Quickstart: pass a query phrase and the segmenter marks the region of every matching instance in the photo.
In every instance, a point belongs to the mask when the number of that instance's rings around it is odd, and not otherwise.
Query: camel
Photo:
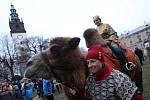
[[[67,98],[70,100],[89,100],[84,94],[84,89],[86,74],[87,72],[84,57],[79,47],[78,47],[80,40],[80,38],[72,38],[59,37],[55,38],[50,41],[50,45],[48,49],[39,54],[35,55],[29,59],[28,63],[27,64],[27,68],[25,73],[25,77],[30,78],[37,78],[52,79],[50,80],[56,79],[61,81],[63,86],[63,88]],[[71,92],[70,94],[70,89],[74,89],[76,92],[76,94],[74,96]]]

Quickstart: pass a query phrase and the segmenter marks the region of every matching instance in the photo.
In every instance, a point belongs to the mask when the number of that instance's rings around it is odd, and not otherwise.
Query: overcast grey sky
[[[148,24],[150,21],[150,0],[12,0],[12,2],[17,11],[18,15],[19,13],[19,18],[23,18],[24,23],[26,31],[27,31],[27,36],[36,35],[42,35],[47,37],[64,36],[71,36],[71,37],[75,36],[82,37],[82,34],[85,29],[92,27],[96,27],[93,22],[92,17],[96,15],[99,15],[104,23],[108,23],[119,33],[124,33],[125,31],[129,31],[138,27],[142,25],[144,25],[145,20]],[[9,27],[9,22],[10,10],[11,0],[0,0],[0,34],[9,34],[10,30]]]

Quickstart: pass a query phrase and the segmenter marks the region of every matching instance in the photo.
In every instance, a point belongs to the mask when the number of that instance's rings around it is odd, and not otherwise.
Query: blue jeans
[[[116,45],[111,45],[110,48],[116,56],[121,62],[125,67],[125,64],[128,63],[128,60],[125,55],[125,51],[121,48],[120,49],[119,45],[115,44]]]

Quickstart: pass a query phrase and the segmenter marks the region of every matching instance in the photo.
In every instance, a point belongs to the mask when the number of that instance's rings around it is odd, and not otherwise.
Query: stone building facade
[[[130,48],[133,50],[136,48],[134,47],[137,47],[143,50],[144,50],[145,46],[145,42],[149,41],[149,45],[150,43],[150,23],[146,24],[135,29],[126,34],[120,36],[120,40],[124,43]]]

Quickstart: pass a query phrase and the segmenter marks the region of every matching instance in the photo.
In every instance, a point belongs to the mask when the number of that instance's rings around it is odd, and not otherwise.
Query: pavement
[[[40,100],[38,96],[36,96],[32,99],[35,100]]]
[[[43,99],[38,97],[38,95],[34,97],[33,100],[43,100]]]

